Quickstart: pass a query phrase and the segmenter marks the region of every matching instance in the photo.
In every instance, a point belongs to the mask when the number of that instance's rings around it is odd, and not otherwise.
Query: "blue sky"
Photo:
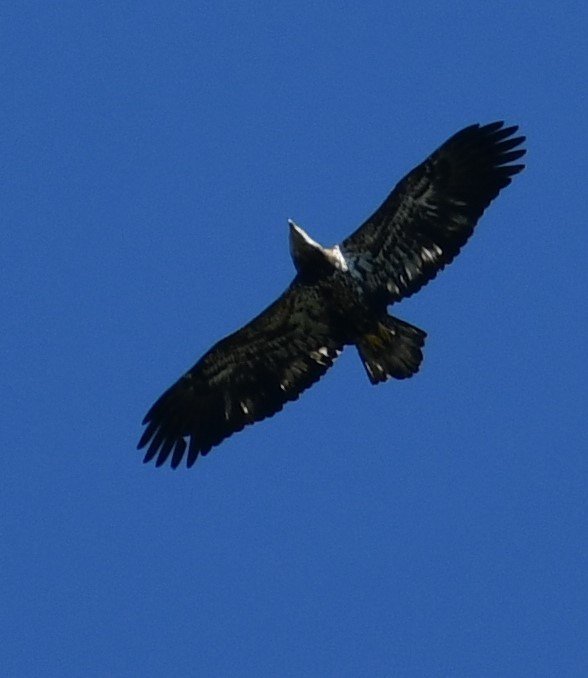
[[[3,229],[0,265],[3,471],[0,478],[0,662],[6,675],[113,676],[587,676],[586,441],[586,11],[584,3],[366,3],[19,2],[0,7],[0,200]],[[214,342],[250,319],[281,292],[294,273],[287,246],[287,218],[293,218],[324,244],[336,243],[363,221],[404,174],[460,127],[499,119],[519,125],[528,138],[527,168],[488,211],[474,237],[449,270],[393,312],[429,332],[423,369],[414,379],[371,387],[354,351],[346,351],[326,378],[278,416],[232,437],[189,471],[144,466],[135,448],[148,405]]]

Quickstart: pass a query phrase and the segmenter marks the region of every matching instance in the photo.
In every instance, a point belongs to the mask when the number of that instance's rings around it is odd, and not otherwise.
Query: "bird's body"
[[[297,275],[282,296],[244,327],[217,343],[182,377],[156,401],[145,417],[146,427],[138,447],[148,446],[145,461],[156,458],[156,465],[161,465],[171,456],[171,466],[176,468],[187,453],[187,466],[191,466],[197,458],[246,425],[275,414],[288,401],[295,399],[324,374],[346,345],[355,345],[372,384],[389,379],[410,377],[420,368],[425,332],[387,313],[388,306],[418,291],[458,254],[487,205],[524,165],[510,164],[526,152],[517,148],[525,137],[512,137],[517,127],[504,128],[501,122],[484,126],[474,125],[461,130],[400,182],[381,206],[355,233],[333,248],[323,248],[290,220],[290,248]]]
[[[307,287],[316,286],[320,295],[322,308],[328,310],[330,317],[331,335],[339,340],[341,346],[356,345],[370,379],[374,384],[390,376],[401,378],[409,376],[416,372],[422,359],[420,348],[424,342],[425,333],[387,314],[387,303],[369,286],[366,274],[369,269],[353,251],[347,252],[339,245],[326,249],[311,239],[299,226],[290,221],[291,252],[298,274],[294,282]],[[382,364],[384,353],[391,355],[385,362],[390,363],[390,359],[404,357],[406,365],[389,365],[387,370]],[[372,361],[367,357],[375,352]],[[391,350],[385,351],[386,345]]]

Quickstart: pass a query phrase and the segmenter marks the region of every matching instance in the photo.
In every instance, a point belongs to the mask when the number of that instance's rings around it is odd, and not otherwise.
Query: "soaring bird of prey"
[[[137,447],[148,447],[143,461],[161,466],[171,457],[171,467],[176,468],[185,456],[188,467],[230,435],[281,410],[285,403],[294,399],[323,376],[346,345],[355,345],[371,384],[410,377],[419,369],[426,332],[387,313],[388,306],[415,293],[453,260],[472,233],[486,207],[524,166],[515,162],[524,155],[523,136],[514,136],[518,128],[499,121],[484,125],[474,124],[456,133],[400,181],[380,207],[356,231],[335,247],[324,248],[290,219],[289,242],[296,275],[283,294],[247,325],[218,342],[154,403],[142,422],[147,425]]]

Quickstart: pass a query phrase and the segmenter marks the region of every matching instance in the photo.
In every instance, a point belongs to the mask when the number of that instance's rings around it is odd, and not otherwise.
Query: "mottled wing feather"
[[[518,127],[504,127],[501,121],[482,126],[472,125],[455,134],[420,165],[402,179],[378,210],[355,232],[342,243],[341,248],[355,273],[361,276],[370,291],[384,303],[389,304],[415,293],[455,257],[466,242],[484,211],[501,190],[511,182],[511,177],[523,169],[523,164],[510,164],[524,155],[525,150],[518,148],[526,137],[513,137]]]
[[[340,351],[341,343],[334,337],[328,313],[328,305],[323,298],[320,285],[304,285],[295,281],[281,297],[246,326],[219,342],[209,351],[181,378],[156,401],[142,422],[147,425],[138,447],[147,447],[145,462],[155,459],[157,467],[164,464],[171,454],[171,467],[177,467],[187,453],[187,465],[191,467],[200,454],[204,455],[224,439],[252,423],[273,415],[280,410],[287,401],[294,400],[326,372]]]

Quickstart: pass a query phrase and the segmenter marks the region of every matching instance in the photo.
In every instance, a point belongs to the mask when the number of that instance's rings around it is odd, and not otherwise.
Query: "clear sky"
[[[588,595],[586,389],[586,25],[586,3],[55,2],[17,1],[0,6],[0,268],[2,392],[0,502],[0,665],[9,676],[588,676]],[[142,418],[154,399],[218,339],[240,326],[273,300],[291,280],[287,218],[293,218],[324,244],[333,244],[358,227],[402,176],[454,132],[467,124],[499,119],[519,125],[528,138],[527,169],[501,194],[456,262],[416,296],[394,308],[394,313],[429,332],[424,365],[415,379],[371,387],[354,350],[348,350],[321,382],[277,416],[230,438],[189,471],[143,465],[136,447]]]

